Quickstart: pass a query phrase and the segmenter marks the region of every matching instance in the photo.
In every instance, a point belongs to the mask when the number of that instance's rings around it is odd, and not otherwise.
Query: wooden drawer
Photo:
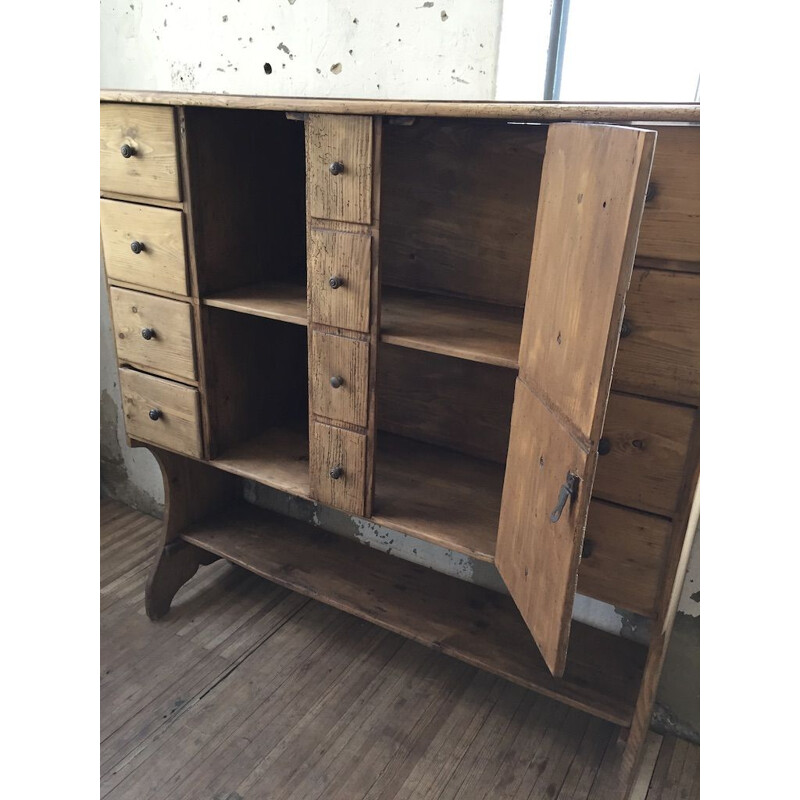
[[[198,458],[202,457],[200,421],[199,394],[197,390],[174,382],[121,367],[119,371],[121,393],[127,433],[131,438],[151,443]]]
[[[170,107],[103,103],[100,108],[100,174],[101,192],[111,192],[164,200],[177,201],[181,200],[174,110]],[[132,149],[132,154],[126,158],[120,150],[125,146]]]
[[[612,393],[610,397],[602,436],[609,448],[607,453],[599,458],[592,496],[631,507],[671,517],[677,508],[687,454],[698,412],[694,409],[653,400]]]
[[[627,334],[621,338],[614,370],[612,389],[695,405],[699,405],[700,331],[699,274],[635,268],[626,301],[627,307],[625,318]]]
[[[196,380],[192,312],[191,306],[186,303],[111,286],[110,293],[112,315],[118,359],[123,363],[127,363],[151,372],[181,379]]]
[[[643,214],[636,255],[695,262],[700,260],[700,127],[666,126],[657,128],[657,139],[647,201]]]
[[[671,528],[671,521],[652,515],[594,500],[589,507],[584,554],[580,564],[578,576],[578,592],[609,604],[650,617],[655,614],[659,586]]]
[[[119,281],[186,296],[188,290],[183,225],[183,213],[178,210],[165,209],[109,200],[101,200],[100,213],[103,249],[106,272],[110,281]],[[134,241],[144,246],[138,254],[131,248]]]
[[[311,382],[311,404],[313,413],[332,420],[367,427],[369,347],[368,342],[320,332],[315,329],[312,333],[310,378]],[[342,383],[335,388],[333,383],[338,381]]]
[[[341,232],[311,228],[309,234],[308,257],[310,281],[312,322],[362,332],[368,332],[370,319],[371,255],[371,238],[369,234]]]
[[[311,494],[313,498],[325,504],[356,515],[363,515],[365,510],[366,435],[316,422],[312,426],[312,438],[310,450],[310,478]]]
[[[306,124],[306,143],[307,175],[310,215],[317,218],[369,224],[372,216],[372,117],[344,115],[309,114]],[[341,171],[334,175],[333,164],[341,166]]]

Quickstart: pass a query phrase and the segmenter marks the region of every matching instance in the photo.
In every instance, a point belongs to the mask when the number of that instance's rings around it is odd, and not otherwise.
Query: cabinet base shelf
[[[224,513],[187,528],[181,538],[287,588],[326,603],[458,659],[604,719],[626,727],[630,725],[646,652],[645,647],[579,623],[573,623],[567,671],[561,680],[550,675],[520,615],[508,597],[410,563],[309,525],[241,502]]]

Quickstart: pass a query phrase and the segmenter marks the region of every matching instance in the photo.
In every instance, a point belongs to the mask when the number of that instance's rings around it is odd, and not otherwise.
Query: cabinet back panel
[[[228,448],[260,433],[270,426],[303,430],[307,425],[308,402],[307,339],[305,327],[214,308],[204,308],[202,314],[211,457],[218,457]]]
[[[191,190],[199,291],[201,296],[242,286],[267,281],[286,281],[305,285],[305,165],[303,124],[286,119],[284,113],[198,108],[187,108],[185,112],[188,167]]]
[[[419,118],[410,126],[385,125],[383,135],[381,219],[381,279],[386,285],[478,299],[508,305],[523,306],[525,301],[547,126]]]
[[[379,346],[377,388],[378,427],[383,430],[420,441],[440,445],[471,455],[503,464],[506,458],[514,389],[515,372],[505,368],[384,344]]]

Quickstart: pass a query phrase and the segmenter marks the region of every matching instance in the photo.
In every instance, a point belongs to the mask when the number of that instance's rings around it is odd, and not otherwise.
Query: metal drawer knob
[[[623,319],[623,320],[620,332],[620,338],[626,338],[630,336],[633,331],[632,325],[627,319]]]
[[[143,328],[141,332],[142,338],[149,341],[155,337],[155,333],[154,329],[150,328]]]
[[[121,155],[126,159],[131,157],[136,154],[136,149],[132,146],[127,144],[123,144],[120,149]]]
[[[340,174],[344,172],[344,166],[342,162],[337,161],[330,164],[329,169],[331,174],[335,176]]]
[[[332,388],[337,389],[341,387],[344,383],[344,379],[340,376],[332,376],[330,379],[330,384]]]
[[[344,472],[343,468],[337,465],[337,466],[331,469],[329,473],[330,477],[334,480],[338,480],[343,476]]]
[[[130,247],[134,254],[139,254],[145,250],[145,245],[141,242],[135,240],[131,242]]]
[[[329,284],[332,289],[336,289],[340,287],[344,284],[344,280],[338,276],[332,276],[329,280]]]
[[[604,456],[611,452],[612,447],[610,439],[606,437],[602,437],[598,444],[598,453],[600,456]]]
[[[149,418],[154,421],[156,421],[162,417],[162,412],[157,409],[151,409],[148,414]]]

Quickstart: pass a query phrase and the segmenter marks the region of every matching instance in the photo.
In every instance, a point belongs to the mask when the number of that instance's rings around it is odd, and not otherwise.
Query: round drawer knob
[[[335,176],[340,174],[344,172],[344,166],[342,162],[337,161],[330,164],[329,169],[331,174]]]
[[[332,289],[336,289],[340,287],[344,284],[344,280],[338,276],[332,276],[329,280],[329,284]]]
[[[155,333],[154,329],[150,328],[143,328],[141,332],[142,338],[149,341],[155,337]]]
[[[139,254],[146,249],[143,243],[135,240],[131,242],[130,247],[134,254]]]
[[[620,338],[626,338],[630,336],[633,331],[631,324],[627,319],[623,319],[623,320],[620,332]]]
[[[343,468],[341,466],[337,466],[332,468],[329,473],[330,477],[334,480],[338,480],[343,476],[344,472]]]
[[[330,384],[332,388],[337,389],[341,387],[344,383],[344,379],[340,376],[332,376],[330,379]]]
[[[120,152],[123,157],[127,159],[135,155],[137,150],[132,146],[127,144],[123,144],[120,149]]]
[[[607,455],[611,450],[611,444],[610,440],[606,437],[602,437],[598,444],[598,454],[601,456]]]
[[[159,420],[162,416],[162,412],[157,409],[151,409],[148,414],[149,418],[154,421]]]

